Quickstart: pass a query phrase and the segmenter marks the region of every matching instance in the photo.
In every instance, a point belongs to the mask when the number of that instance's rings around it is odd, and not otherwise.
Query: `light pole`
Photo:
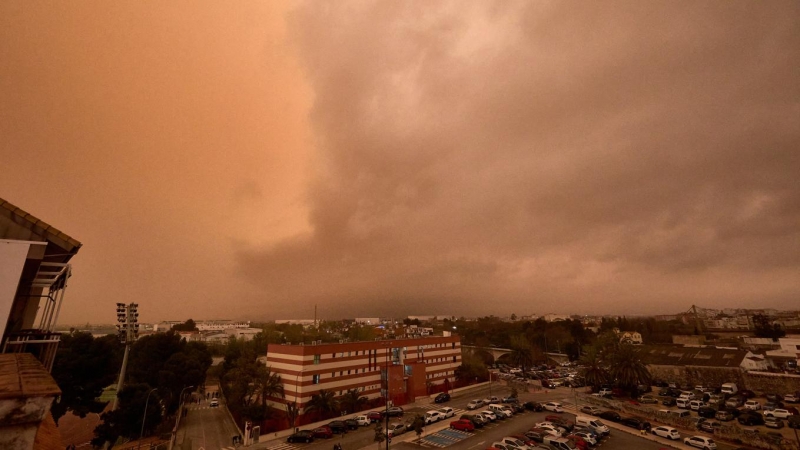
[[[385,365],[386,388],[385,411],[386,432],[387,436],[386,443],[386,449],[389,450],[389,442],[391,438],[389,435],[389,413],[390,384],[389,369],[388,371],[389,354],[391,350],[391,343],[387,348],[386,354]]]
[[[194,388],[194,386],[187,386],[182,389],[179,396],[179,404],[178,413],[176,419],[176,423],[173,432],[172,438],[170,441],[169,450],[172,450],[175,441],[177,436],[177,432],[179,424],[183,409],[182,404],[183,406],[183,394],[186,389]]]
[[[157,390],[157,388],[153,388],[148,392],[144,409],[142,426],[141,429],[140,434],[140,438],[139,447],[141,444],[141,440],[143,437],[143,433],[145,425],[147,409],[150,395]]]

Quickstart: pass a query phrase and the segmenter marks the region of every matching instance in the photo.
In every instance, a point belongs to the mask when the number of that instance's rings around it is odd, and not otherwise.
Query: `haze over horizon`
[[[0,3],[0,196],[84,243],[76,258],[59,323],[113,323],[116,302],[139,302],[140,320],[312,318],[315,304],[323,318],[423,315],[672,314],[691,307],[800,309],[800,2],[616,2],[612,5],[563,1],[320,2],[290,1],[221,4],[180,1],[161,3],[11,1]]]

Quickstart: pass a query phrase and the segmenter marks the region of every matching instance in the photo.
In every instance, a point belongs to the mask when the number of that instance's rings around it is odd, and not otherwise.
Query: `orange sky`
[[[450,2],[7,2],[0,3],[0,195],[84,243],[76,259],[61,323],[113,322],[115,302],[139,302],[142,321],[226,318],[308,318],[317,304],[322,317],[579,313],[637,314],[678,312],[692,306],[798,308],[800,289],[800,158],[800,8],[796,2],[618,2],[611,8],[579,2],[454,1]]]

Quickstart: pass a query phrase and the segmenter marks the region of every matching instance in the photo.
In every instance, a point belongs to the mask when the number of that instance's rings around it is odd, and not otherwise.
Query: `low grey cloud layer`
[[[309,1],[289,15],[290,30],[314,95],[311,117],[315,140],[315,175],[308,189],[309,230],[271,245],[240,244],[235,255],[244,277],[262,290],[277,315],[308,316],[314,303],[335,316],[405,314],[654,313],[677,312],[695,304],[711,307],[797,307],[800,290],[800,82],[800,6],[795,2],[617,2],[610,4],[555,2],[348,2],[346,7]]]

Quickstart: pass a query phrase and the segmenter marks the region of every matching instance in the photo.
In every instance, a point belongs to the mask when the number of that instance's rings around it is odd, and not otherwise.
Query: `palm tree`
[[[339,402],[332,391],[328,391],[323,389],[318,394],[314,394],[308,403],[306,410],[309,411],[315,411],[322,415],[327,415],[331,413],[339,411]]]
[[[257,371],[255,381],[255,388],[260,396],[261,403],[266,409],[267,405],[267,401],[269,397],[285,397],[283,382],[279,374],[271,372],[271,369],[267,366],[259,366]]]
[[[591,346],[585,347],[585,351],[579,361],[582,366],[581,373],[588,385],[592,386],[593,390],[597,391],[601,385],[605,383],[608,379],[608,371],[601,355],[601,350],[595,345]]]
[[[343,395],[339,399],[339,404],[345,411],[349,412],[353,412],[360,411],[363,405],[367,402],[367,398],[360,395],[357,389],[350,389]]]
[[[519,366],[524,373],[528,367],[532,366],[533,362],[533,355],[531,343],[526,339],[526,335],[520,335],[512,336],[510,344],[511,352],[508,356],[515,366]]]
[[[640,356],[634,345],[630,344],[620,344],[617,351],[613,356],[610,373],[616,380],[620,387],[629,389],[633,393],[638,385],[651,385],[652,377],[646,366],[642,361]]]

